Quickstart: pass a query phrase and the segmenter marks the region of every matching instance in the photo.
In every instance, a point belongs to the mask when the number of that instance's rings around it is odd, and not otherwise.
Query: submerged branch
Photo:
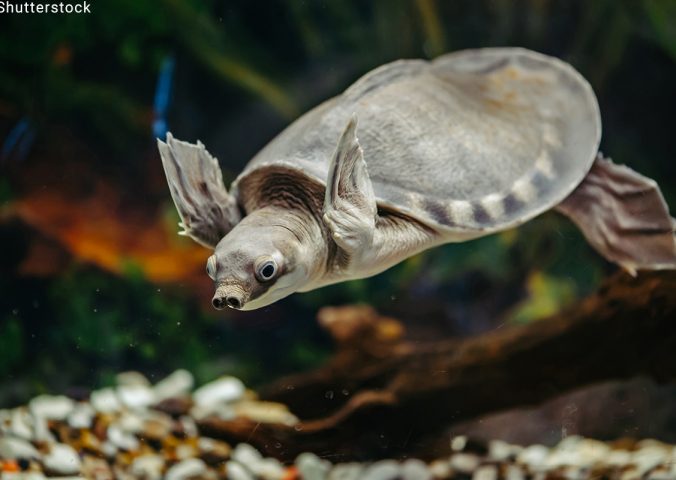
[[[315,371],[286,378],[269,387],[263,395],[268,399],[284,403],[305,422],[295,429],[267,427],[263,430],[240,424],[235,431],[226,422],[215,420],[203,424],[212,434],[252,441],[265,451],[266,445],[283,444],[283,455],[292,456],[300,451],[324,449],[344,458],[420,453],[424,448],[426,456],[438,454],[424,442],[425,438],[455,422],[502,409],[535,404],[574,388],[605,380],[648,375],[662,382],[676,378],[676,364],[673,360],[676,341],[676,272],[642,272],[635,279],[623,273],[612,277],[596,293],[563,312],[532,324],[498,329],[476,337],[462,340],[452,339],[426,344],[412,344],[404,341],[400,324],[392,319],[383,319],[366,307],[350,307],[322,311],[319,318],[338,342],[338,352],[328,364]]]

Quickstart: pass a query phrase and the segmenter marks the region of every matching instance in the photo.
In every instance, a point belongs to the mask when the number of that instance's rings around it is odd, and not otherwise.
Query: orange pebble
[[[13,460],[8,460],[1,463],[0,464],[1,468],[0,470],[3,472],[19,472],[20,470],[19,466],[17,462]]]
[[[301,478],[298,470],[295,466],[291,466],[286,468],[284,475],[281,480],[300,480]]]

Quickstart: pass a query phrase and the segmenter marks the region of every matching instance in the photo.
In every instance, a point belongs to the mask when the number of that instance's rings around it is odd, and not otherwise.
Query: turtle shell
[[[243,189],[249,178],[293,172],[319,185],[325,185],[329,164],[341,134],[353,113],[358,119],[357,132],[379,207],[412,217],[452,238],[484,234],[515,226],[560,203],[583,180],[595,159],[601,135],[600,115],[596,98],[588,82],[571,66],[555,58],[519,48],[492,48],[462,51],[442,56],[430,62],[421,60],[401,60],[383,66],[365,75],[342,94],[325,102],[296,120],[253,158],[233,185],[240,197],[256,195],[255,189]],[[248,199],[239,199],[245,206]]]

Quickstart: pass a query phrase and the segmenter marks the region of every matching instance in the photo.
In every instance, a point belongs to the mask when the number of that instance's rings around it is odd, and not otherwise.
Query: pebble
[[[361,478],[363,480],[395,480],[399,478],[401,471],[399,463],[393,460],[382,460],[373,464],[366,468]]]
[[[32,430],[33,419],[25,408],[16,408],[11,411],[9,431],[12,435],[28,440],[33,440],[33,428]]]
[[[328,475],[327,480],[357,480],[361,478],[361,475],[364,469],[364,466],[358,463],[344,463],[335,465],[331,470]]]
[[[320,458],[316,455],[309,452],[300,454],[296,459],[295,464],[303,480],[325,480],[331,467],[331,463]]]
[[[116,390],[117,396],[123,405],[130,409],[139,410],[145,409],[156,402],[156,398],[153,390],[149,386],[145,385],[131,384],[133,385],[124,385],[118,386]]]
[[[158,402],[170,398],[182,396],[188,394],[194,385],[194,378],[192,374],[185,370],[177,370],[159,382],[153,387],[154,395]]]
[[[119,373],[115,376],[116,384],[119,386],[142,386],[149,387],[150,383],[148,379],[142,373],[135,371],[128,371]]]
[[[452,470],[457,471],[461,473],[467,474],[471,474],[479,465],[480,461],[479,457],[473,454],[461,453],[457,453],[452,456],[450,462],[450,466]]]
[[[132,475],[140,480],[160,480],[162,477],[162,473],[164,469],[165,463],[164,459],[158,455],[150,454],[142,455],[134,459],[130,468],[130,472]]]
[[[237,461],[230,460],[226,464],[226,468],[227,476],[228,480],[255,480],[254,475],[243,465]]]
[[[70,427],[76,429],[86,429],[91,427],[96,411],[87,403],[78,403],[68,415],[67,422]]]
[[[119,449],[129,451],[134,451],[139,448],[140,444],[138,439],[132,434],[126,432],[116,425],[110,425],[107,430],[107,438],[110,443]]]
[[[245,443],[239,443],[232,452],[231,458],[245,466],[251,471],[255,471],[257,464],[261,462],[263,458],[259,451],[250,445]]]
[[[522,450],[517,457],[518,463],[524,464],[534,470],[537,470],[544,465],[545,460],[549,454],[549,449],[543,445],[536,444],[527,447]]]
[[[207,470],[207,466],[202,460],[194,458],[181,461],[169,468],[165,476],[165,480],[183,480],[193,478],[202,478]]]
[[[122,407],[113,388],[104,388],[93,392],[92,391],[90,398],[90,402],[92,406],[97,412],[106,413],[111,413],[119,411]]]
[[[215,465],[226,461],[230,458],[231,448],[227,443],[206,437],[202,437],[198,439],[197,447],[201,458],[209,465]]]
[[[299,419],[294,415],[282,404],[272,402],[254,401],[248,401],[244,402],[240,402],[232,406],[231,411],[228,413],[230,417],[245,417],[257,422],[266,423],[276,423],[289,426],[293,426],[299,423]]]
[[[504,472],[504,480],[525,480],[525,476],[523,470],[519,466],[515,465],[507,465]]]
[[[43,462],[46,472],[59,475],[72,475],[80,472],[82,466],[79,455],[71,446],[65,444],[57,443],[50,446],[50,451],[43,458]]]
[[[493,460],[501,462],[516,458],[523,448],[515,445],[512,445],[507,442],[500,440],[493,440],[489,442],[488,451],[488,456]]]
[[[280,480],[284,478],[285,472],[284,466],[277,460],[273,458],[266,458],[261,462],[259,463],[256,473],[262,480]]]
[[[416,459],[407,459],[401,466],[401,480],[432,480],[432,475],[427,466],[423,461]]]
[[[446,460],[439,460],[434,461],[430,464],[429,469],[433,477],[439,479],[444,479],[450,477],[452,473],[450,462]]]
[[[471,480],[498,480],[498,470],[495,466],[491,465],[485,465],[481,466],[475,470]]]
[[[24,439],[13,437],[4,437],[0,439],[0,459],[40,459],[41,455],[33,445]]]
[[[245,386],[240,380],[234,377],[225,376],[206,384],[199,388],[193,392],[193,398],[197,406],[202,407],[211,407],[223,403],[229,403],[241,399],[245,392]]]
[[[38,442],[53,443],[57,441],[54,436],[49,429],[48,422],[46,418],[40,417],[32,417],[33,429],[33,436],[32,440]]]
[[[70,398],[63,396],[41,395],[34,398],[28,403],[29,410],[33,416],[40,417],[51,420],[64,420],[73,409],[76,403]]]

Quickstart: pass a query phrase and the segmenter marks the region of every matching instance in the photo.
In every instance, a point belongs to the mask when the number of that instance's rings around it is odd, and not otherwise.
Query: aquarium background
[[[304,371],[320,365],[333,351],[329,336],[316,324],[316,312],[321,306],[366,303],[405,322],[410,336],[417,340],[475,334],[508,324],[539,321],[594,290],[615,267],[601,260],[567,219],[550,212],[520,228],[471,242],[438,248],[410,259],[379,276],[293,296],[255,312],[212,311],[212,286],[204,270],[209,251],[176,234],[178,219],[165,182],[155,140],[170,131],[182,140],[201,140],[219,160],[228,184],[258,150],[305,110],[338,93],[372,68],[399,58],[433,58],[448,51],[489,46],[523,46],[570,61],[591,83],[599,98],[604,126],[602,152],[658,181],[669,204],[676,210],[676,137],[673,130],[676,101],[676,2],[669,0],[520,1],[382,0],[278,0],[266,2],[201,0],[92,0],[91,15],[0,15],[0,406],[14,406],[41,392],[78,393],[110,384],[118,371],[137,370],[156,380],[180,367],[194,372],[200,384],[228,372],[257,387],[290,372]],[[668,411],[659,428],[674,435],[676,422]],[[626,397],[657,388],[644,382]]]

